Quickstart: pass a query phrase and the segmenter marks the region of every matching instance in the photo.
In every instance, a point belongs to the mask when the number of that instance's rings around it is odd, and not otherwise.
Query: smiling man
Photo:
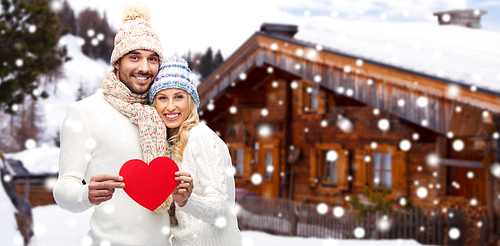
[[[114,48],[110,61],[114,68],[99,84],[100,91],[71,105],[64,120],[61,131],[60,174],[53,192],[57,204],[63,209],[77,213],[92,208],[96,208],[90,220],[91,229],[86,240],[91,240],[93,245],[170,245],[170,217],[168,213],[154,213],[134,202],[123,190],[125,184],[118,173],[124,163],[132,159],[144,160],[143,143],[139,140],[140,131],[137,125],[131,123],[129,118],[120,112],[120,108],[112,100],[121,100],[128,103],[146,103],[148,98],[148,90],[157,74],[163,57],[163,51],[158,36],[149,24],[149,12],[144,5],[136,3],[128,6],[124,11],[124,21],[115,37]]]
[[[133,93],[138,94],[143,94],[148,91],[149,88],[158,71],[159,65],[159,55],[155,51],[143,50],[133,50],[115,62],[113,66],[115,67],[115,73],[118,80],[125,84],[128,89]]]

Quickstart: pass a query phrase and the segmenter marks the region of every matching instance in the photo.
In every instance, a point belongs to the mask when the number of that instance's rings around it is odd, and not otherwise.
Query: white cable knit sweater
[[[61,148],[59,177],[53,192],[55,200],[60,207],[66,210],[77,213],[95,207],[90,223],[94,244],[100,246],[100,242],[107,241],[113,246],[118,245],[170,245],[169,239],[170,233],[170,222],[168,213],[159,214],[150,211],[135,202],[121,189],[116,189],[112,199],[97,206],[91,204],[88,197],[88,187],[81,182],[84,178],[88,183],[91,176],[104,173],[118,174],[122,164],[131,159],[143,159],[142,149],[139,140],[139,132],[138,127],[130,122],[129,118],[120,113],[104,99],[101,91],[93,95],[71,105],[68,111],[61,130]]]
[[[172,228],[173,239],[171,243],[175,246],[180,245],[185,246],[189,245],[198,246],[235,246],[242,245],[242,237],[237,225],[237,220],[234,213],[235,199],[235,190],[234,177],[228,173],[228,168],[232,166],[231,158],[227,146],[214,131],[204,124],[200,124],[191,130],[188,142],[183,152],[183,162],[175,160],[180,170],[190,173],[193,179],[194,189],[186,204],[182,207],[176,205],[176,215],[179,225]]]

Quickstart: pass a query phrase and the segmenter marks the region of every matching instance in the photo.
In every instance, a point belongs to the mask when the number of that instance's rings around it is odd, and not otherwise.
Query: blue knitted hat
[[[200,104],[200,101],[193,78],[191,70],[188,67],[187,63],[182,57],[172,56],[164,60],[160,67],[157,75],[151,86],[149,93],[149,104],[151,105],[153,102],[156,94],[163,89],[174,88],[182,89],[189,93],[195,102],[198,108]]]

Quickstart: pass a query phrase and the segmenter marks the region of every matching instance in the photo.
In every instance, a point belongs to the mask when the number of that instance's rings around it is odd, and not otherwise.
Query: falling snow
[[[460,151],[464,149],[464,142],[462,140],[458,139],[452,142],[454,143],[452,145],[454,150],[456,151]]]
[[[410,150],[411,146],[411,142],[409,141],[410,140],[404,139],[400,142],[400,146],[399,144],[401,150],[406,151]]]
[[[385,119],[380,119],[378,122],[378,128],[383,131],[388,131],[390,126],[389,120]]]
[[[423,187],[421,187],[417,189],[417,195],[419,198],[423,198],[427,197],[428,193],[428,192],[427,188]]]
[[[36,235],[34,242],[36,244],[36,239],[49,234],[50,225],[43,222],[37,222],[34,227]],[[339,128],[346,132],[352,131],[352,123],[347,119],[343,118],[338,121]],[[46,151],[49,149],[36,148],[36,142],[31,139],[25,142],[28,150],[34,151],[41,150]],[[66,221],[66,226],[73,230],[79,220],[76,214],[75,217],[68,218]],[[381,131],[386,131],[389,129],[390,125],[388,119],[381,119],[378,125]],[[252,183],[259,186],[262,182],[262,176],[259,174],[254,174],[251,178]],[[400,143],[400,148],[405,151],[409,150],[411,147],[411,142],[407,140],[402,140]],[[342,217],[344,213],[343,207],[335,207],[331,212],[337,217]],[[320,214],[324,214],[328,212],[328,206],[322,202],[317,209]],[[422,198],[426,197],[428,190],[424,187],[420,187],[417,191],[417,195]],[[391,225],[387,218],[383,218],[379,223],[379,228],[387,228]],[[364,237],[365,233],[364,228],[358,227],[354,232],[357,238]],[[426,98],[419,98],[416,104],[422,107],[426,107],[428,102]],[[72,129],[77,132],[82,131],[82,124],[77,122],[71,125]],[[327,154],[327,159],[336,160],[338,156],[337,151],[332,151]],[[263,127],[258,132],[263,136],[269,136],[271,129]],[[95,148],[95,140],[90,139],[86,141],[86,146],[90,149]],[[459,237],[461,232],[454,228],[449,232],[451,237]],[[87,237],[82,237],[77,241],[82,245],[90,245]],[[96,38],[90,42],[95,45],[104,38],[98,34]],[[219,218],[216,224],[222,227],[225,225],[225,219]],[[267,109],[262,109],[261,115],[266,117],[269,113]],[[109,213],[113,212],[114,207],[108,206],[104,210]],[[314,82],[321,82],[322,77],[318,75],[314,77]],[[229,109],[232,114],[237,113],[237,108],[233,106]],[[344,71],[348,73],[353,70],[350,66],[344,67]],[[89,30],[88,36],[92,38],[95,34],[94,30]],[[492,173],[500,176],[500,170],[493,170],[494,165],[492,168]],[[213,110],[215,106],[214,106],[212,101],[208,106],[208,110]],[[52,180],[49,180],[46,184],[47,188],[53,186]],[[27,157],[23,157],[23,162],[30,166],[29,161]],[[19,58],[15,65],[21,66],[24,64]],[[363,66],[363,62],[361,59],[356,62],[357,66]],[[242,80],[246,80],[246,74],[242,73],[239,78]],[[346,93],[348,96],[353,94],[352,89],[347,89]],[[295,82],[291,84],[292,89],[297,89],[297,83]],[[277,44],[272,44],[271,49],[276,50],[278,49]],[[398,103],[399,106],[404,106],[405,102],[401,99]],[[245,237],[247,243],[254,240],[249,237]],[[418,135],[416,132],[413,136],[414,141],[418,139]],[[376,108],[373,113],[377,115],[381,112]],[[169,233],[168,228],[162,228],[165,234]],[[48,111],[52,109],[50,105],[48,105],[44,108]],[[296,51],[302,56],[304,52],[301,49]],[[50,169],[53,172],[57,172],[57,167],[55,170],[53,165]],[[322,126],[327,125],[327,121],[321,121]],[[369,85],[373,84],[373,80],[366,81]],[[376,148],[377,144],[372,142],[372,148]],[[476,203],[475,199],[471,199],[471,204]],[[248,243],[245,245],[261,245],[259,244]],[[272,66],[267,72],[272,73]],[[273,87],[277,88],[278,84],[276,81],[276,87],[273,82]],[[65,84],[63,82],[60,89],[64,88]],[[455,148],[455,142],[452,147],[456,150],[461,148]],[[321,50],[323,46],[320,46],[316,49]],[[79,45],[83,45],[82,40],[81,40]],[[106,242],[100,245],[106,246]],[[297,64],[298,70],[301,65]],[[28,156],[27,152],[22,155]],[[472,86],[470,90],[475,90]],[[384,19],[387,19],[386,13]],[[463,150],[463,141],[461,147]],[[19,240],[18,236],[15,240]],[[368,160],[369,163],[369,156],[367,156]],[[488,112],[484,111],[486,115]],[[459,187],[458,183],[455,184]],[[389,48],[394,49],[394,47]]]

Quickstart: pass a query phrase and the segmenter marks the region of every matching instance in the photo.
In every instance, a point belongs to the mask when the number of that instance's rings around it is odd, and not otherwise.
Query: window
[[[373,182],[375,187],[379,187],[390,188],[392,187],[392,163],[391,158],[392,160],[391,154],[386,154],[377,153],[373,154],[373,170],[374,180]]]
[[[330,150],[325,154],[324,163],[324,176],[323,181],[325,182],[329,182],[336,183],[338,179],[337,161],[338,155],[336,151],[334,150]]]
[[[297,106],[299,115],[325,114],[327,107],[327,100],[328,96],[326,91],[322,89],[321,85],[307,80],[302,80],[297,83],[296,90],[293,91],[294,96],[297,96],[297,100],[298,104]]]
[[[318,108],[319,104],[318,100],[319,90],[319,86],[317,85],[305,85],[304,98],[304,112],[316,112]]]
[[[318,145],[310,150],[310,182],[311,186],[315,187],[318,191],[326,193],[337,193],[341,190],[349,190],[349,153],[347,150],[343,149],[341,145],[333,143],[323,143]]]
[[[243,149],[237,149],[233,150],[233,165],[235,166],[236,170],[236,175],[240,175],[243,174],[244,162]]]
[[[379,145],[374,149],[368,145],[365,146],[364,151],[360,150],[355,156],[356,164],[356,172],[360,171],[360,173],[355,175],[356,188],[360,189],[365,180],[368,185],[373,188],[384,189],[389,189],[391,196],[395,197],[400,196],[408,196],[408,190],[407,156],[406,152],[398,150],[397,146],[393,146],[385,143]],[[363,161],[366,162],[366,171],[363,170]]]
[[[274,165],[273,164],[273,153],[271,152],[266,152],[265,155],[265,179],[268,180],[272,180],[273,178]]]
[[[240,142],[236,143],[227,143],[232,160],[232,164],[235,169],[235,178],[240,179],[246,180],[250,179],[251,172],[252,150],[250,147],[246,147],[243,143]]]

